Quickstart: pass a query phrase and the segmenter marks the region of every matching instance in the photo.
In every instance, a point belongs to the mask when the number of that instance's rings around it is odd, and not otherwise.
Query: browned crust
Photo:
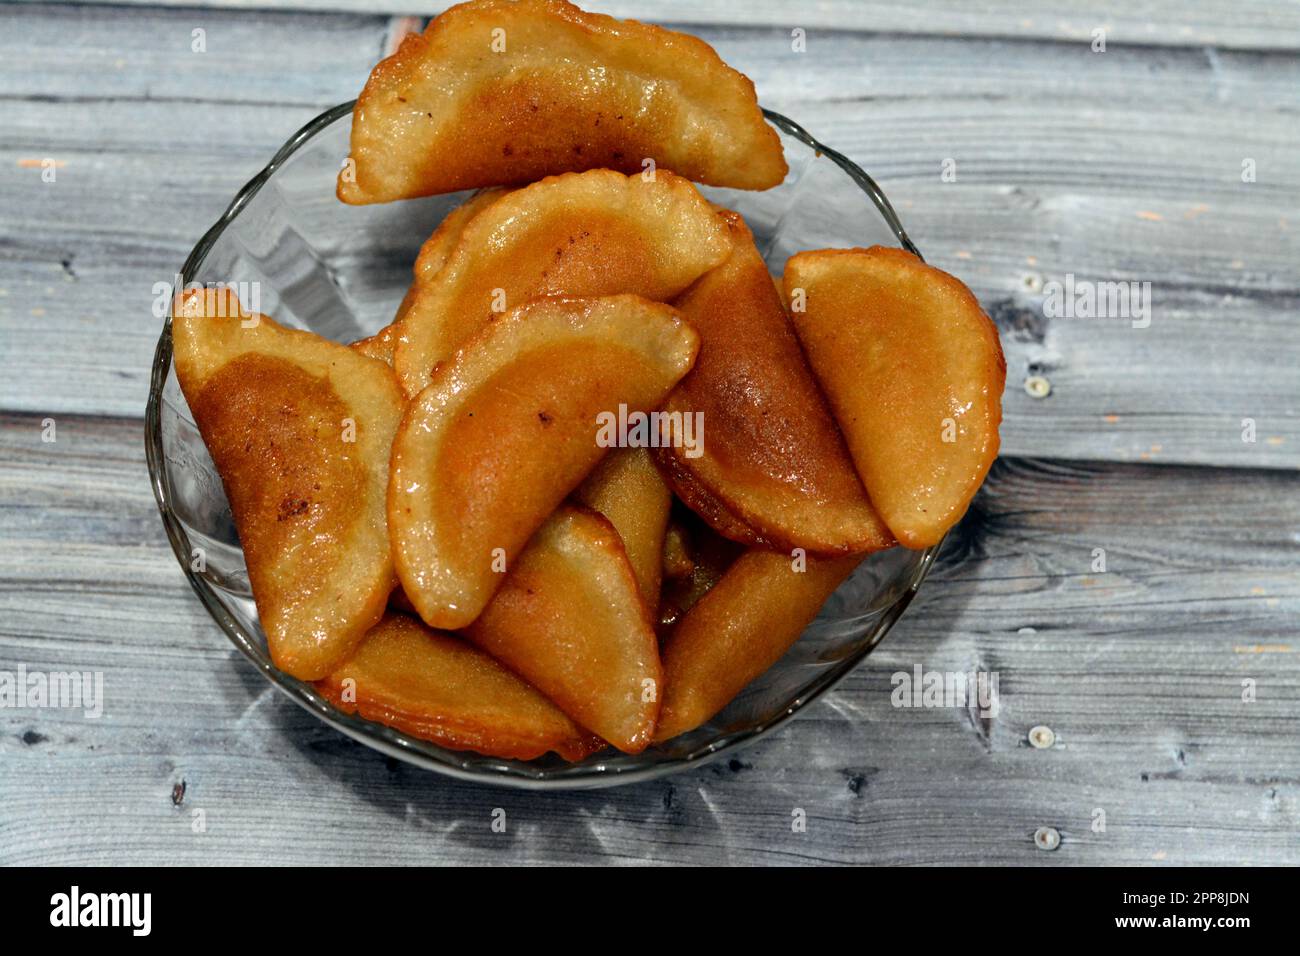
[[[366,174],[358,155],[364,153],[358,131],[358,119],[383,101],[384,95],[416,72],[428,49],[462,26],[461,21],[489,17],[494,11],[513,14],[530,10],[593,37],[603,37],[643,46],[659,45],[669,49],[674,66],[684,73],[692,68],[722,77],[733,86],[726,106],[733,113],[743,110],[747,115],[737,121],[755,141],[749,148],[750,162],[740,164],[753,179],[743,182],[726,175],[717,175],[721,162],[712,169],[678,169],[684,176],[713,185],[766,190],[781,183],[788,172],[779,136],[764,120],[752,80],[725,63],[711,46],[697,37],[632,20],[621,21],[602,14],[587,13],[565,0],[513,0],[509,4],[493,0],[476,0],[451,7],[433,20],[424,33],[406,36],[396,53],[376,65],[358,98],[354,115],[352,154],[356,162],[352,182],[339,175],[336,195],[344,202],[359,204],[488,186],[519,184],[557,173],[604,167],[639,173],[642,155],[655,155],[655,150],[646,151],[638,136],[630,135],[620,150],[611,139],[606,151],[549,168],[510,175],[504,148],[499,173],[459,179],[446,167],[424,177],[422,186],[399,196],[383,196],[361,183]],[[753,171],[770,166],[761,176]]]

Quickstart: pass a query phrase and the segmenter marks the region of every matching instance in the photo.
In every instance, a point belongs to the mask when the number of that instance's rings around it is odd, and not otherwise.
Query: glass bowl
[[[385,754],[458,778],[533,789],[601,787],[662,776],[702,763],[773,730],[846,675],[877,644],[909,604],[938,550],[910,551],[899,547],[870,557],[831,598],[794,647],[715,718],[694,731],[634,756],[608,750],[571,765],[552,755],[531,762],[450,750],[336,709],[309,685],[277,670],[269,658],[223,486],[195,426],[172,366],[171,324],[167,318],[156,349],[146,419],[146,458],[163,523],[182,570],[209,612],[237,649],[281,691],[334,728]],[[350,207],[335,199],[335,178],[348,152],[352,102],[323,113],[289,139],[265,168],[238,193],[223,216],[197,243],[178,277],[179,283],[255,283],[260,301],[244,303],[288,326],[308,329],[337,342],[350,342],[373,333],[390,321],[411,280],[411,268],[419,246],[448,211],[467,197],[465,193],[372,206]],[[784,184],[765,193],[701,187],[706,197],[743,214],[769,264],[778,275],[788,256],[799,250],[884,244],[914,249],[884,195],[865,172],[782,115],[764,111],[780,134],[791,169]]]

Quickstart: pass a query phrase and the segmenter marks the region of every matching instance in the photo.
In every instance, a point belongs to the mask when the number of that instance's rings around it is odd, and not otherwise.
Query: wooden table
[[[340,736],[281,697],[233,651],[185,584],[163,535],[145,471],[141,424],[157,328],[151,301],[229,198],[291,132],[323,108],[353,97],[408,15],[436,9],[404,0],[217,0],[216,7],[0,4],[0,670],[102,670],[107,704],[100,720],[59,709],[0,709],[0,863],[518,862],[1188,864],[1300,861],[1300,241],[1300,8],[1295,4],[1136,0],[1114,14],[1096,0],[984,3],[682,0],[592,3],[592,8],[687,25],[755,80],[761,97],[858,161],[879,179],[929,260],[967,280],[1001,328],[1008,364],[1002,458],[912,609],[876,653],[796,722],[733,758],[669,780],[601,792],[541,795],[463,785],[392,761]],[[1000,675],[1000,713],[989,721],[961,708],[895,709],[890,676],[917,666],[942,671],[993,670]],[[1150,326],[1117,317],[1047,317],[1044,292],[1071,275],[1076,282],[1150,281]],[[1058,831],[1056,850],[1035,846],[1039,827]],[[1051,395],[1032,398],[1025,380],[1045,377]],[[1036,725],[1055,733],[1051,747],[1030,745]],[[490,828],[496,807],[508,814],[504,834]],[[792,51],[793,29],[805,30],[807,52]]]

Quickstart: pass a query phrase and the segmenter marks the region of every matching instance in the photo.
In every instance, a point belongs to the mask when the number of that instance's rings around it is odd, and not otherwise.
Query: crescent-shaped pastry
[[[821,606],[862,560],[859,554],[827,559],[809,558],[801,571],[788,554],[751,548],[734,561],[714,586],[688,610],[665,641],[662,651],[666,691],[655,739],[666,740],[699,726],[724,708],[748,683],[772,666],[785,654],[816,616]]]
[[[488,186],[522,184],[558,173],[603,168],[639,173],[651,163],[705,184],[762,190],[782,183],[788,169],[777,132],[764,121],[751,80],[726,65],[709,45],[694,37],[648,25],[584,12],[562,0],[481,0],[452,7],[432,21],[425,32],[407,37],[397,52],[374,67],[352,114],[351,161],[339,176],[338,198],[357,205]]]
[[[573,762],[603,748],[603,742],[581,728],[541,694],[487,654],[455,636],[432,630],[409,616],[390,612],[367,634],[354,654],[315,686],[340,710],[383,723],[450,749],[475,751],[489,756],[530,760],[552,751]]]
[[[201,435],[222,478],[245,557],[250,582],[273,662],[299,679],[320,679],[343,660],[380,616],[396,583],[386,526],[385,506],[390,446],[403,410],[404,400],[389,366],[307,332],[284,328],[265,316],[246,313],[230,290],[195,290],[176,301],[172,325],[177,375]]]
[[[662,698],[662,677],[657,638],[618,531],[603,517],[585,509],[563,506],[545,522],[516,560],[501,589],[463,635],[530,682],[574,720],[624,752],[638,753],[650,743]]]
[[[962,517],[997,455],[1006,366],[996,328],[969,289],[960,281],[900,249],[873,247],[869,249],[805,251],[789,258],[784,276],[785,297],[792,305],[792,318],[808,359],[828,398],[871,500],[897,539],[911,549],[934,545]]]

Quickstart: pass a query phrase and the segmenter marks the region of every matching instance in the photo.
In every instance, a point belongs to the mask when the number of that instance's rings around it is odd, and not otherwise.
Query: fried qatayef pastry
[[[739,215],[721,211],[734,239],[729,259],[697,281],[673,303],[700,334],[702,346],[694,368],[666,400],[663,411],[703,417],[705,439],[695,447],[667,442],[658,451],[675,466],[666,470],[676,492],[724,534],[735,537],[734,525],[701,499],[695,485],[672,479],[686,471],[700,488],[757,535],[739,539],[784,550],[799,547],[818,554],[863,553],[890,547],[894,539],[871,505],[825,401],[805,361],[784,306],[750,232]]]
[[[546,521],[516,560],[500,590],[463,635],[531,683],[573,719],[625,753],[638,753],[649,744],[661,703],[662,676],[656,636],[620,536],[608,520],[591,511],[564,506]]]
[[[487,654],[455,636],[432,630],[409,616],[390,612],[366,635],[353,655],[316,684],[319,692],[344,712],[357,714],[450,749],[473,751],[490,756],[528,760],[552,751],[573,762],[603,748],[603,744],[572,721],[549,700]]]
[[[647,607],[653,608],[658,604],[661,582],[664,541],[673,496],[654,463],[648,450],[643,448],[622,448],[611,451],[575,492],[575,499],[608,519],[620,536]]]
[[[307,332],[284,328],[265,316],[246,313],[229,290],[197,290],[178,299],[171,322],[177,374],[196,423],[223,481],[247,564],[250,583],[273,661],[279,668],[300,679],[320,679],[338,664],[378,619],[396,582],[386,527],[385,505],[390,447],[405,401],[388,366]]]
[[[374,335],[352,343],[352,347],[373,358],[381,359],[391,366],[400,333],[402,319],[412,306],[422,284],[435,276],[445,263],[465,227],[473,216],[509,191],[504,189],[486,189],[478,192],[448,214],[421,247],[413,269],[414,275],[412,283],[399,306],[393,321]]]
[[[671,307],[630,295],[590,299],[546,298],[527,303],[498,320],[439,369],[431,382],[407,408],[393,446],[388,509],[395,561],[404,590],[429,625],[449,629],[461,629],[477,618],[530,536],[607,452],[599,443],[598,416],[614,414],[621,404],[636,412],[655,408],[693,363],[699,338]]]
[[[813,369],[825,391],[873,503],[898,540],[911,549],[934,545],[962,517],[998,452],[1005,364],[997,330],[966,285],[900,249],[873,247],[869,249],[804,251],[789,259],[783,282],[798,334]]]
[[[420,289],[404,320],[394,365],[404,389],[412,397],[425,386],[435,366],[500,314],[534,298],[549,295],[598,296],[628,293],[666,302],[726,257],[731,242],[725,226],[690,182],[660,170],[652,181],[605,170],[553,177],[503,196],[471,219],[441,271]]]
[[[453,7],[433,20],[424,34],[406,37],[398,51],[375,67],[353,110],[350,165],[339,175],[338,198],[353,204],[381,202],[485,186],[523,184],[554,174],[600,168],[641,173],[648,160],[701,183],[747,189],[766,189],[781,184],[788,170],[778,135],[764,120],[751,80],[723,63],[712,48],[698,38],[639,23],[586,13],[561,0],[482,0]]]
[[[798,571],[789,554],[751,548],[733,562],[719,581],[683,617],[662,646],[665,696],[655,739],[666,740],[699,726],[724,708],[747,684],[776,663],[802,634],[827,599],[863,559],[858,554],[826,559],[808,558],[804,570]]]

